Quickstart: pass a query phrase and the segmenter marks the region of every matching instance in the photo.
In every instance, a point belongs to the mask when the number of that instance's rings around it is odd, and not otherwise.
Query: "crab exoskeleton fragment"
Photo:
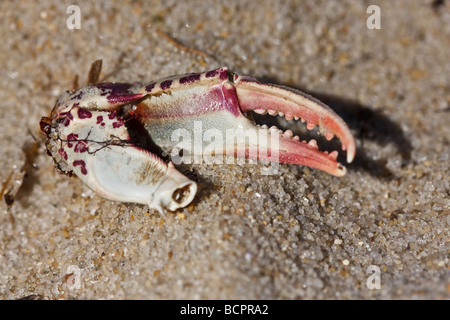
[[[174,138],[174,132],[186,132],[190,135],[199,122],[203,132],[210,130],[225,137],[227,130],[231,129],[264,131],[269,136],[276,136],[276,150],[268,143],[268,139],[252,140],[226,139],[214,147],[214,154],[231,154],[259,160],[273,160],[273,154],[277,155],[275,161],[313,167],[337,176],[344,176],[346,168],[337,162],[337,150],[330,153],[319,151],[315,140],[302,141],[289,130],[280,134],[278,129],[274,130],[256,125],[244,115],[251,111],[259,114],[280,115],[289,120],[302,120],[311,131],[316,125],[328,141],[336,136],[340,139],[342,147],[347,153],[347,162],[351,162],[355,154],[355,142],[350,130],[341,118],[328,107],[312,97],[294,89],[268,84],[263,84],[248,76],[240,76],[229,71],[225,67],[203,73],[194,73],[171,77],[145,84],[103,83],[86,86],[76,91],[64,93],[58,100],[49,118],[45,117],[41,119],[41,129],[47,136],[46,145],[58,168],[65,173],[74,174],[100,195],[111,200],[146,204],[161,212],[187,206],[193,199],[197,190],[196,183],[178,172],[170,161],[168,166],[162,159],[150,151],[140,139],[141,133],[163,150],[171,150],[180,142]],[[184,144],[185,149],[194,155],[204,152],[203,148]],[[269,152],[257,152],[261,148]]]

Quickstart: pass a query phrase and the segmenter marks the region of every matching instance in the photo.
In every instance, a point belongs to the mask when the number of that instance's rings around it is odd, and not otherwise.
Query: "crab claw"
[[[234,76],[234,82],[241,112],[251,111],[261,114],[277,115],[284,116],[287,120],[298,119],[306,123],[308,130],[312,129],[318,124],[320,133],[330,140],[336,135],[341,141],[342,149],[347,151],[347,162],[351,164],[355,155],[355,141],[349,129],[343,120],[332,110],[320,101],[298,90],[270,84],[262,84],[249,77]],[[319,169],[337,176],[343,176],[346,172],[345,167],[336,161],[337,151],[327,153],[319,151],[316,141],[312,140],[308,143],[293,139],[290,131],[282,134],[279,143],[279,162],[299,164]]]
[[[139,92],[146,95],[130,113],[143,124],[156,144],[164,148],[173,148],[178,146],[195,156],[202,155],[205,151],[204,142],[215,140],[213,151],[215,155],[222,154],[242,156],[248,158],[303,165],[319,169],[337,176],[343,176],[346,172],[345,167],[336,161],[337,151],[329,153],[319,151],[315,140],[301,141],[288,130],[282,133],[276,128],[266,128],[258,126],[242,114],[249,111],[264,114],[285,116],[287,120],[300,119],[307,124],[307,128],[311,130],[318,124],[321,133],[330,141],[336,135],[341,141],[343,150],[347,150],[347,161],[351,162],[355,155],[355,144],[353,136],[344,121],[328,107],[312,97],[297,90],[269,84],[261,84],[251,77],[235,75],[225,67],[200,74],[191,74],[163,79],[159,82],[152,82]],[[195,143],[178,143],[180,136]],[[267,136],[259,139],[261,131],[266,132]],[[228,133],[234,130],[234,134],[230,137]],[[243,134],[248,137],[241,140]],[[252,135],[251,130],[257,133]],[[257,137],[253,140],[250,136]],[[272,143],[275,137],[276,143]]]
[[[48,152],[61,172],[77,176],[92,189],[107,199],[145,204],[162,212],[187,206],[194,198],[197,188],[197,184],[177,171],[171,161],[167,166],[158,155],[150,152],[155,144],[159,147],[157,151],[171,152],[173,163],[179,163],[180,148],[200,163],[211,156],[232,155],[260,160],[265,160],[304,165],[322,170],[337,176],[344,176],[346,168],[337,162],[337,150],[330,153],[319,151],[316,140],[302,141],[289,130],[283,131],[256,125],[244,115],[250,111],[263,114],[284,116],[288,120],[302,120],[310,130],[319,125],[319,131],[329,141],[336,135],[341,141],[342,149],[347,151],[347,162],[351,162],[355,155],[355,144],[353,136],[344,121],[328,107],[317,100],[297,90],[269,84],[261,84],[251,77],[235,75],[225,67],[207,72],[168,77],[148,84],[106,83],[90,85],[75,91],[61,94],[49,118],[43,117],[40,123],[42,132],[47,136],[46,145]],[[98,76],[98,69],[90,78],[94,81]],[[213,142],[205,147],[205,142]]]

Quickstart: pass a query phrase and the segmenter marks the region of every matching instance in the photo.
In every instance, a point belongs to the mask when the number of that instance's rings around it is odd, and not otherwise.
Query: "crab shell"
[[[347,151],[347,161],[351,163],[355,154],[355,144],[352,134],[342,119],[329,108],[315,99],[297,90],[274,85],[262,84],[250,77],[233,74],[226,67],[205,72],[170,77],[146,84],[104,83],[87,86],[73,92],[66,92],[58,100],[49,118],[41,118],[41,129],[47,136],[46,146],[58,169],[68,174],[74,174],[100,195],[111,200],[145,204],[162,212],[187,206],[194,199],[197,189],[197,184],[177,171],[171,161],[168,165],[149,148],[149,142],[169,152],[180,145],[179,137],[189,137],[182,145],[184,150],[193,155],[203,155],[205,150],[205,135],[213,133],[216,141],[212,153],[310,166],[338,176],[344,175],[347,169],[336,161],[337,151],[327,153],[319,151],[315,140],[301,141],[288,130],[280,134],[279,129],[258,127],[243,114],[252,111],[260,114],[279,115],[289,120],[303,120],[311,131],[318,124],[320,131],[329,141],[336,135],[341,141],[342,149]],[[263,139],[238,139],[241,134],[253,131],[266,134]],[[191,140],[198,130],[203,134],[197,144]],[[234,136],[228,138],[228,133],[234,130]]]

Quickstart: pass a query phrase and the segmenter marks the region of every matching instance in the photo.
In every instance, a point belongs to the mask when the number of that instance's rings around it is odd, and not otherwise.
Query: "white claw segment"
[[[144,151],[133,147],[129,148],[115,146],[100,150],[95,157],[87,158],[86,163],[87,175],[77,174],[88,186],[107,199],[144,204],[163,213],[167,210],[172,211],[187,205],[193,200],[197,190],[197,184],[177,171],[171,163],[167,166]]]

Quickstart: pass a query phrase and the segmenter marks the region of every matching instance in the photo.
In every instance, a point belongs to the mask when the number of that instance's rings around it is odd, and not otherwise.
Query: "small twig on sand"
[[[158,29],[157,28],[156,32],[158,35],[164,38],[181,50],[187,52],[202,56],[202,57],[211,59],[214,58],[205,52],[189,47],[186,46],[180,43],[172,37],[166,33]]]
[[[96,84],[99,80],[100,75],[102,67],[102,61],[100,58],[92,63],[88,74],[87,83],[89,85]]]

